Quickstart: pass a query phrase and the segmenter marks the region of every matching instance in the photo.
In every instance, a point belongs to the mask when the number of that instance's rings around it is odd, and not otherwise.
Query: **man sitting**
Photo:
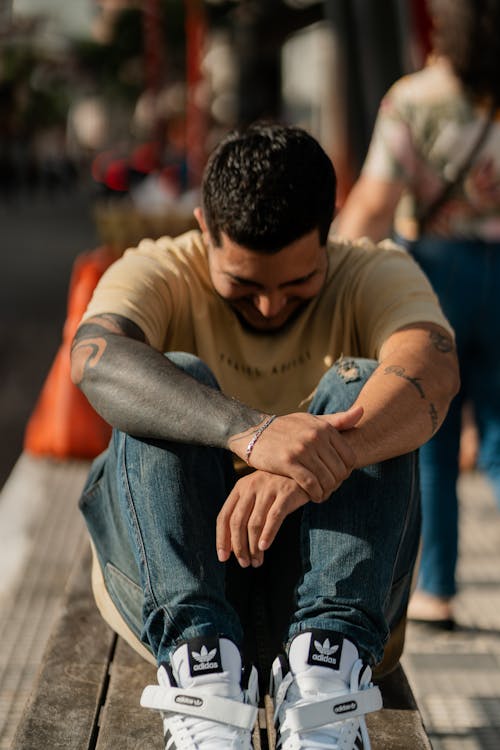
[[[74,340],[72,374],[98,412],[115,428],[109,449],[94,462],[81,502],[94,550],[94,591],[103,616],[133,647],[158,664],[159,685],[146,688],[141,702],[162,712],[166,748],[250,748],[258,698],[256,669],[244,665],[245,636],[239,607],[262,565],[278,593],[292,570],[291,600],[271,678],[281,750],[322,748],[370,749],[364,714],[381,706],[379,691],[371,684],[371,669],[382,661],[390,633],[402,633],[419,536],[419,502],[416,451],[438,428],[459,385],[452,333],[430,286],[412,259],[397,247],[339,243],[327,238],[335,206],[335,172],[328,157],[312,137],[299,128],[258,124],[243,132],[229,134],[217,147],[206,167],[202,188],[202,207],[195,212],[201,230],[157,241],[145,240],[115,263],[101,279]]]

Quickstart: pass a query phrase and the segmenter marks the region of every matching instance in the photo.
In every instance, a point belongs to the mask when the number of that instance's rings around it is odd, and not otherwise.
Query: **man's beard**
[[[252,325],[243,315],[229,300],[225,300],[232,310],[238,319],[242,327],[247,331],[256,335],[267,336],[271,336],[280,335],[293,325],[303,312],[307,306],[311,303],[312,299],[307,299],[300,303],[297,308],[293,311],[283,324],[275,328],[271,328],[265,329]]]

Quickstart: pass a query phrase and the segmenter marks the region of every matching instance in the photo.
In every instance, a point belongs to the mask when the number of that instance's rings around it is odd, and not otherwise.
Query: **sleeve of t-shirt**
[[[176,324],[172,314],[174,297],[177,321],[186,305],[186,292],[181,273],[176,266],[174,258],[170,259],[166,253],[159,257],[156,243],[150,240],[143,240],[136,249],[127,250],[121,258],[108,268],[95,288],[93,296],[82,319],[84,321],[92,316],[108,313],[121,315],[131,320],[140,327],[150,345],[159,350],[163,350],[170,328]]]
[[[419,323],[434,323],[445,329],[454,337],[454,332],[443,312],[438,299],[428,279],[415,261],[405,250],[397,248],[394,243],[384,242],[374,251],[373,260],[366,264],[358,282],[355,294],[355,307],[357,311],[358,333],[364,351],[368,351],[371,358],[378,358],[382,345],[392,333],[404,326]]]
[[[379,108],[367,156],[363,165],[362,174],[386,181],[396,181],[411,182],[417,166],[417,156],[411,130],[411,107],[405,95],[405,88],[406,80],[403,78],[391,87],[382,100]]]

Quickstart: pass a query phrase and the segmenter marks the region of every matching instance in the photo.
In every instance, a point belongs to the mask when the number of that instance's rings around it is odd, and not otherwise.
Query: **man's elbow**
[[[457,356],[455,354],[452,367],[451,386],[452,394],[451,398],[457,395],[459,391],[461,386],[461,382],[459,364]]]
[[[447,370],[442,375],[440,379],[442,392],[442,397],[447,410],[453,399],[459,392],[461,384],[459,367],[457,358],[454,357],[453,361],[449,363]]]
[[[74,341],[70,357],[70,374],[71,380],[77,387],[81,388],[85,372],[85,355]]]

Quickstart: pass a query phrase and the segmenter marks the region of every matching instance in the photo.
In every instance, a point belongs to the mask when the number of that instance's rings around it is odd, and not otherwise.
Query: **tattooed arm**
[[[228,448],[245,460],[247,446],[256,430],[269,416],[196,381],[156,350],[149,346],[141,329],[131,321],[119,315],[104,314],[90,318],[78,328],[72,347],[72,379],[81,389],[99,414],[114,427],[137,436]],[[265,431],[267,448],[258,459],[252,459],[252,467],[291,478],[313,499],[325,499],[350,473],[354,464],[354,455],[339,431],[353,427],[361,417],[361,409],[355,409],[320,419],[312,415],[301,413],[285,415],[273,421],[271,440]]]
[[[435,324],[423,323],[403,328],[391,335],[383,345],[380,355],[380,364],[362,390],[355,404],[363,406],[363,417],[353,431],[343,433],[356,454],[358,467],[408,452],[419,447],[431,438],[443,421],[452,398],[457,392],[459,385],[458,365],[453,341],[449,333]]]
[[[381,350],[379,366],[365,384],[353,408],[362,407],[361,417],[353,428],[342,430],[342,437],[355,455],[355,466],[360,467],[381,461],[410,451],[420,446],[432,436],[444,418],[450,401],[458,387],[458,371],[453,342],[448,332],[434,324],[419,324],[401,329],[388,338]],[[241,566],[261,565],[265,551],[270,546],[284,518],[310,499],[297,485],[289,480],[274,476],[269,479],[265,473],[258,471],[239,480],[220,512],[217,525],[217,550],[220,561],[227,560],[232,550]],[[266,442],[272,437],[273,424],[254,448],[257,459],[267,448]],[[328,420],[329,415],[322,415],[317,419]],[[242,518],[246,523],[237,523]]]
[[[98,413],[113,426],[121,430],[139,436],[226,447],[229,435],[241,432],[262,421],[262,413],[225,396],[215,389],[202,385],[176,366],[162,354],[148,345],[141,329],[131,321],[119,315],[103,314],[89,319],[79,326],[73,343],[71,361],[73,382],[80,387]]]

